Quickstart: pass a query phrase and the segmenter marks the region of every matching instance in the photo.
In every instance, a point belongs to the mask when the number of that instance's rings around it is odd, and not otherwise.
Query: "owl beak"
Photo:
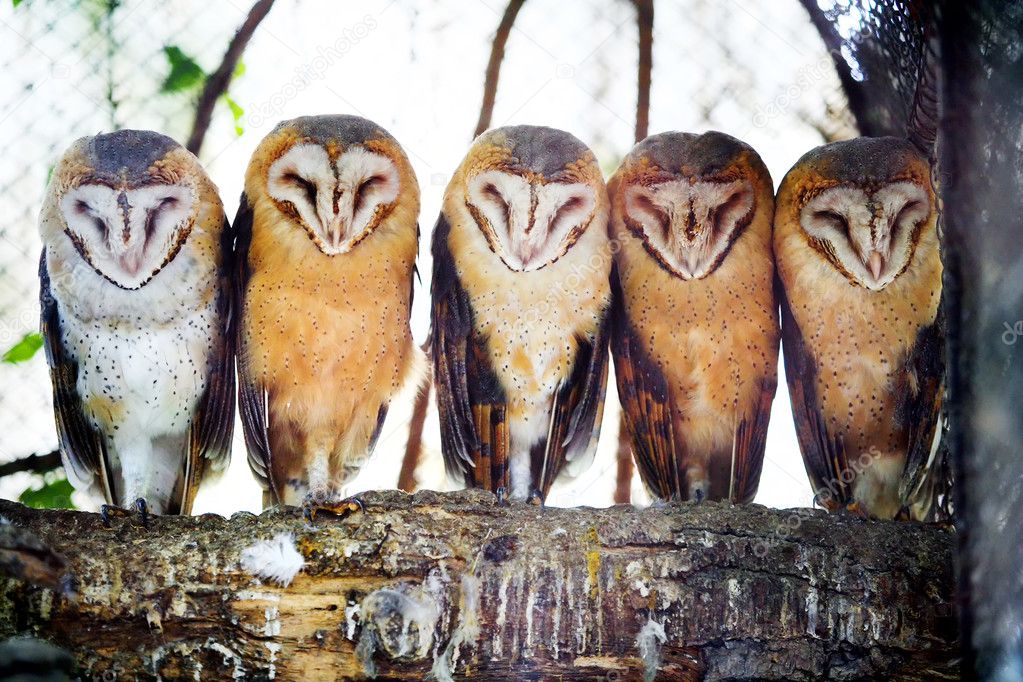
[[[880,252],[876,250],[872,250],[869,255],[867,264],[871,274],[875,280],[879,281],[884,264],[884,259]]]
[[[698,254],[694,251],[688,251],[684,257],[684,262],[689,274],[694,274],[697,270],[700,264],[700,259]]]
[[[118,264],[125,273],[132,276],[137,276],[141,268],[142,260],[142,255],[141,250],[134,250],[124,253],[118,260]]]
[[[327,233],[329,245],[333,248],[339,248],[343,241],[347,235],[348,226],[345,220],[339,215],[335,215],[329,223]]]

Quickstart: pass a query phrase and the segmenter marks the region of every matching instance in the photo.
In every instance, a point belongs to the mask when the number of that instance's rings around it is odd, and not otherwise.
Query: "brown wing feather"
[[[762,470],[771,408],[776,389],[776,382],[763,378],[759,383],[760,387],[758,399],[751,413],[744,416],[737,425],[733,446],[733,458],[729,499],[736,503],[746,503],[752,501],[756,494]]]
[[[277,492],[271,479],[270,448],[267,421],[267,400],[266,391],[256,376],[250,371],[243,325],[245,297],[250,274],[248,253],[252,238],[253,210],[244,192],[241,196],[238,212],[232,226],[234,238],[234,266],[235,278],[234,287],[237,322],[234,330],[237,353],[238,393],[238,405],[250,469],[265,490],[269,490],[275,499]]]
[[[685,499],[687,490],[681,475],[683,453],[679,451],[680,444],[674,432],[672,401],[666,380],[656,363],[646,354],[625,311],[619,278],[615,269],[612,274],[612,305],[611,350],[614,358],[618,390],[626,424],[631,438],[633,453],[642,479],[652,494],[661,499]]]
[[[224,470],[230,459],[234,422],[235,400],[235,336],[236,294],[234,290],[235,271],[233,230],[225,217],[221,240],[221,265],[218,280],[217,307],[217,319],[220,325],[218,342],[211,350],[208,365],[208,385],[199,403],[189,434],[189,446],[178,509],[167,512],[189,514],[198,488],[209,466]]]
[[[593,444],[599,431],[606,388],[608,368],[608,340],[611,316],[605,313],[594,340],[578,339],[578,348],[572,373],[567,383],[560,388],[555,397],[548,436],[534,448],[531,463],[537,490],[542,500],[546,498],[554,481],[567,463],[572,462],[584,469],[584,464],[579,458],[594,455]]]
[[[474,331],[471,308],[466,293],[461,287],[447,243],[450,227],[442,214],[434,230],[432,247],[433,265],[431,320],[433,361],[441,426],[442,449],[448,473],[461,478],[470,485],[495,491],[508,486],[509,435],[506,425],[506,407],[504,393],[491,367],[484,340],[479,338]]]
[[[920,502],[933,503],[938,495],[947,493],[935,478],[942,478],[942,462],[930,461],[934,436],[940,422],[943,399],[945,358],[943,307],[940,301],[938,317],[934,323],[920,330],[906,363],[905,372],[915,377],[915,388],[908,386],[903,387],[899,394],[901,400],[896,411],[896,420],[907,429],[908,446],[906,464],[900,486],[900,495],[903,506],[908,507]],[[939,449],[938,456],[944,456],[944,450]]]
[[[845,450],[840,436],[832,437],[828,432],[822,416],[822,409],[816,394],[817,370],[815,362],[804,343],[802,333],[794,318],[780,282],[776,280],[776,292],[781,308],[781,323],[782,345],[786,377],[798,440],[805,467],[813,485],[816,501],[830,510],[846,506],[853,501],[851,489],[841,473],[849,470]]]
[[[77,391],[78,365],[63,346],[60,317],[56,300],[52,296],[44,249],[41,257],[39,270],[41,315],[41,331],[53,389],[53,401],[59,448],[64,467],[73,472],[77,478],[85,480],[97,476],[107,503],[116,503],[116,491],[109,471],[106,448],[103,437],[93,426],[83,411],[80,397]]]

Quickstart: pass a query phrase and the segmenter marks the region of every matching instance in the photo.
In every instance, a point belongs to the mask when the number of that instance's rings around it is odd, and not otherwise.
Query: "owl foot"
[[[527,499],[528,503],[534,506],[538,506],[542,507],[545,506],[545,498],[539,490],[534,488],[530,493]]]
[[[147,502],[142,498],[138,498],[134,503],[134,510],[127,509],[122,507],[106,504],[102,505],[100,509],[100,514],[102,522],[105,528],[111,528],[112,518],[116,517],[121,518],[126,518],[130,516],[135,512],[139,513],[143,527],[149,530],[149,514]]]
[[[844,513],[862,518],[867,518],[869,515],[865,507],[857,501],[854,501],[838,509]]]
[[[306,501],[302,506],[303,516],[308,523],[313,523],[317,514],[325,514],[339,519],[343,519],[357,512],[365,512],[365,504],[357,497],[351,497],[334,502],[318,502],[310,500]]]
[[[503,486],[497,488],[495,492],[497,499],[497,503],[496,503],[498,507],[506,507],[510,506],[510,502],[509,498],[507,494],[507,489]]]

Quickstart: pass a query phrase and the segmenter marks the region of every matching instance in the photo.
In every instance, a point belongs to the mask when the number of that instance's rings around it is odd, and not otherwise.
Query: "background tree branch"
[[[503,59],[506,45],[517,15],[524,4],[526,0],[509,0],[493,39],[491,51],[485,75],[483,97],[479,119],[473,137],[480,135],[489,128],[491,124],[501,66]]]
[[[61,466],[61,459],[59,451],[55,450],[48,453],[42,454],[35,454],[10,461],[0,465],[0,478],[21,472],[42,473],[48,472]]]
[[[431,670],[438,679],[535,679],[682,680],[952,679],[959,673],[952,571],[953,533],[922,524],[879,522],[809,510],[782,511],[714,503],[643,509],[547,509],[521,504],[500,508],[488,492],[405,494],[393,491],[365,495],[366,511],[343,520],[323,518],[310,528],[293,508],[254,515],[155,518],[147,531],[136,518],[116,519],[107,531],[97,515],[70,511],[39,511],[0,501],[0,513],[66,557],[78,596],[72,599],[13,578],[0,580],[0,635],[30,632],[70,649],[86,678],[114,671],[127,678],[278,679],[420,679]],[[261,563],[252,561],[252,545],[289,533],[305,566],[287,588],[255,576]]]
[[[220,65],[207,79],[197,104],[195,120],[186,147],[192,153],[198,155],[212,119],[212,115],[217,101],[227,90],[243,53],[259,25],[267,15],[273,6],[275,0],[258,0],[251,8],[245,20],[239,28],[230,42]]]

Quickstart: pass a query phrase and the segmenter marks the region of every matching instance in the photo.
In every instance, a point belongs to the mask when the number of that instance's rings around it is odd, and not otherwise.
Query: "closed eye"
[[[387,178],[382,175],[374,175],[363,181],[356,190],[355,212],[357,212],[365,205],[368,194],[371,190],[386,182]]]
[[[730,195],[726,200],[712,209],[709,216],[712,228],[715,233],[724,233],[726,226],[724,223],[725,219],[729,216],[733,208],[739,205],[745,195],[741,190]]]
[[[922,203],[918,200],[912,200],[902,207],[892,223],[893,229],[898,229],[902,224],[908,215],[920,207]]]
[[[88,203],[82,200],[76,200],[74,207],[75,212],[89,219],[95,228],[101,235],[106,233],[106,224],[104,220],[94,213],[92,209]]]
[[[579,197],[572,197],[561,206],[554,214],[550,222],[551,226],[555,224],[573,211],[581,207],[584,203],[583,199]]]
[[[179,203],[178,197],[168,196],[160,200],[156,206],[148,211],[146,219],[145,228],[147,239],[151,237],[155,231],[155,222],[161,211],[175,208]]]
[[[504,213],[506,217],[509,215],[509,206],[496,186],[492,183],[487,183],[482,189],[483,195],[495,203]]]
[[[316,184],[304,178],[297,174],[292,172],[284,175],[282,179],[286,182],[294,185],[300,188],[305,192],[310,203],[315,204],[317,195],[317,188]]]
[[[832,224],[835,228],[848,233],[849,229],[848,221],[845,216],[837,212],[829,210],[819,210],[814,213],[814,217],[818,219]]]
[[[634,200],[637,207],[642,210],[654,216],[658,221],[664,233],[664,237],[667,238],[670,225],[669,217],[664,208],[657,204],[644,194],[637,194]]]

